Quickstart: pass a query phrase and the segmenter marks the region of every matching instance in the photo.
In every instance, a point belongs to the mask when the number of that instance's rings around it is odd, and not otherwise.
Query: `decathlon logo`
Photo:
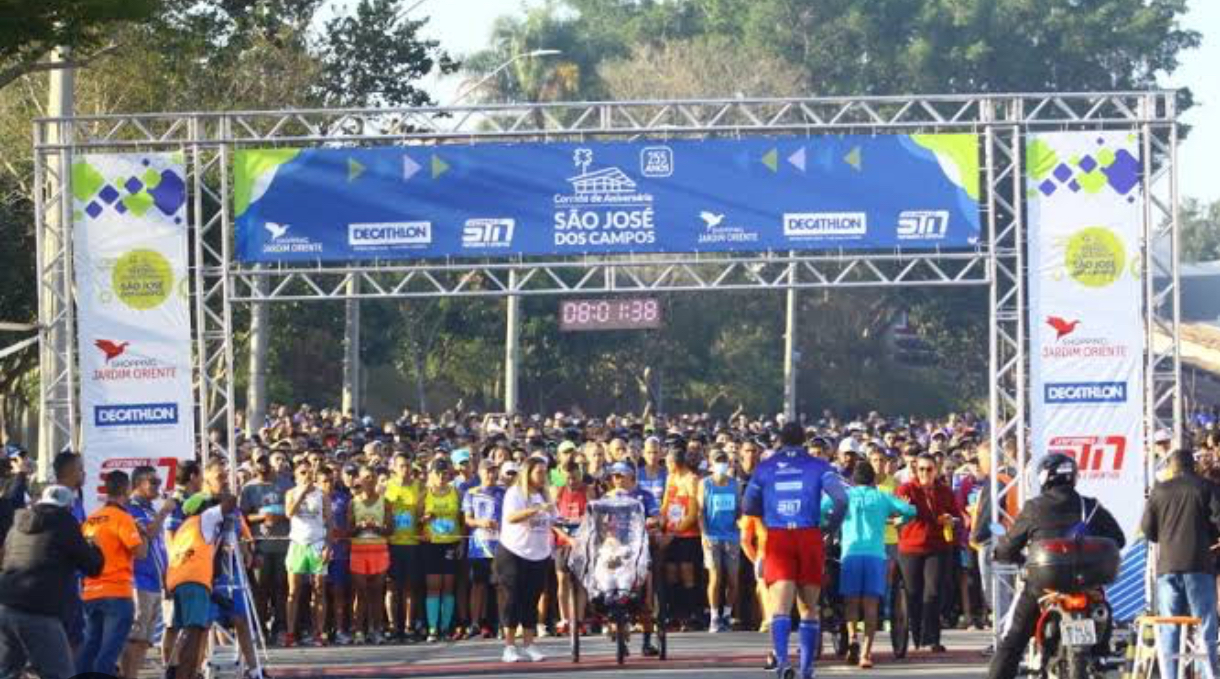
[[[175,425],[179,422],[178,407],[177,403],[151,403],[141,404],[94,406],[94,423],[96,427],[130,427]]]
[[[497,248],[509,247],[512,243],[515,227],[515,219],[498,219],[480,218],[467,220],[463,230],[462,241],[463,247],[476,249]]]
[[[432,224],[426,221],[412,222],[380,223],[357,223],[349,224],[349,244],[354,247],[375,248],[390,246],[426,246],[432,243]]]
[[[830,238],[858,238],[867,235],[867,214],[860,212],[840,212],[838,213],[785,213],[783,217],[783,231],[785,236],[793,239]]]
[[[949,212],[941,210],[934,211],[924,210],[910,210],[899,213],[897,236],[901,240],[940,240],[946,238],[949,220]]]
[[[1125,403],[1127,399],[1127,385],[1122,382],[1080,382],[1076,383],[1048,383],[1044,385],[1044,401],[1049,404],[1088,404]]]

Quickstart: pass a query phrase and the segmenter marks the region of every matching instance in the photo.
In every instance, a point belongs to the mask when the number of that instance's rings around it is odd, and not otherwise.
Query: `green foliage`
[[[421,39],[418,34],[427,21],[404,19],[402,3],[398,0],[360,0],[353,14],[337,17],[327,22],[322,41],[322,68],[321,99],[328,106],[358,106],[379,105],[418,106],[432,103],[427,93],[412,84],[436,69],[443,74],[454,72],[459,66],[439,46],[438,41]]]
[[[122,23],[149,19],[160,6],[159,0],[0,0],[0,88],[32,70],[56,46],[68,47],[74,60],[87,60],[93,51],[106,43],[114,26]]]
[[[1180,254],[1182,261],[1191,262],[1213,261],[1220,258],[1220,201],[1205,204],[1193,198],[1187,198],[1180,208]]]

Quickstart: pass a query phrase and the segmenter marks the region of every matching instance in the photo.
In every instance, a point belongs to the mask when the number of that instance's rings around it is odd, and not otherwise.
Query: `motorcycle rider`
[[[1087,536],[1109,538],[1121,549],[1126,542],[1123,533],[1113,516],[1095,499],[1079,495],[1075,489],[1079,467],[1074,459],[1064,454],[1052,453],[1043,458],[1036,469],[1042,494],[1026,503],[1009,531],[1001,536],[994,551],[995,561],[1019,563],[1025,546],[1041,540],[1066,537],[1074,532],[1083,521]],[[988,679],[1014,679],[1017,675],[1021,658],[1035,631],[1040,612],[1038,593],[1023,589],[1016,598],[1011,623],[991,662]]]

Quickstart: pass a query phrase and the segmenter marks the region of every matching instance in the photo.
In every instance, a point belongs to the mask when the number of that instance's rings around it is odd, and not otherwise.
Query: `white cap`
[[[45,487],[37,504],[47,504],[57,506],[63,508],[68,508],[72,506],[75,496],[72,490],[65,486],[59,485],[52,485]]]
[[[519,473],[519,466],[514,462],[507,462],[500,466],[500,472],[502,475],[512,473]]]
[[[859,446],[856,440],[850,437],[842,439],[839,443],[838,448],[839,453],[847,452],[858,453],[859,451]]]
[[[1167,443],[1173,440],[1172,432],[1168,428],[1163,428],[1156,431],[1153,437],[1154,443]]]

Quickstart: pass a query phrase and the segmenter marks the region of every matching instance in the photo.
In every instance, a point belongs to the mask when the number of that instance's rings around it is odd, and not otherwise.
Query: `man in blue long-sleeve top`
[[[780,433],[782,447],[759,465],[745,492],[743,513],[761,518],[767,532],[763,556],[756,566],[769,589],[773,614],[771,628],[778,675],[781,679],[792,679],[797,675],[790,663],[788,644],[792,623],[788,614],[795,599],[801,618],[799,627],[800,679],[811,679],[814,675],[814,657],[820,634],[817,605],[824,572],[824,543],[820,526],[822,495],[826,494],[832,501],[827,527],[833,527],[843,516],[846,505],[846,493],[840,477],[827,461],[809,455],[804,447],[805,432],[797,422],[788,422]]]

